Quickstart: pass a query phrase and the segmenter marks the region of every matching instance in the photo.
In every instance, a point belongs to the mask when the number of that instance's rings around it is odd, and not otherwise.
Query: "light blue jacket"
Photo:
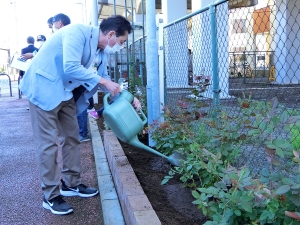
[[[97,91],[99,82],[102,76],[108,79],[107,70],[107,65],[108,55],[101,50],[102,63],[98,71],[89,68],[93,62],[97,49],[99,34],[99,28],[81,24],[74,24],[62,28],[53,34],[45,43],[41,49],[33,59],[24,76],[21,80],[19,88],[27,97],[30,102],[46,111],[52,110],[56,107],[63,101],[71,99],[73,95],[71,91],[82,84],[88,91],[76,101],[77,113],[80,113],[87,108],[88,104],[87,100]]]

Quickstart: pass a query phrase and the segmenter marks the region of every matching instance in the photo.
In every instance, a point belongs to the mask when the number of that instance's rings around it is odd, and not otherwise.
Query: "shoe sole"
[[[47,203],[43,202],[42,207],[43,205],[43,208],[50,210],[53,214],[58,215],[64,215],[69,214],[73,212],[73,209],[69,209],[69,210],[65,212],[61,212],[53,210]]]
[[[98,191],[94,193],[90,194],[83,194],[78,192],[72,191],[64,191],[60,189],[60,194],[65,197],[68,197],[77,196],[85,198],[92,197],[98,194],[99,193]]]
[[[83,139],[85,140],[80,140],[80,142],[86,142],[92,140],[90,139]]]

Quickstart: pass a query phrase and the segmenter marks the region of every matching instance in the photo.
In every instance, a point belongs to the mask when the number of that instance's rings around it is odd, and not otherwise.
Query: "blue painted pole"
[[[146,7],[147,11],[146,16],[147,41],[146,48],[146,58],[147,80],[147,91],[148,121],[148,125],[153,124],[153,121],[159,119],[160,114],[159,111],[159,84],[158,61],[158,43],[156,37],[156,18],[155,1],[151,0],[146,0]],[[149,145],[154,147],[155,143],[151,138],[151,130],[149,130]]]
[[[218,106],[220,101],[220,95],[218,67],[218,63],[217,44],[216,20],[216,16],[215,5],[213,4],[209,6],[210,12],[210,20],[211,34],[211,38],[212,58],[212,67],[213,75],[212,73],[213,89],[213,102],[215,110]]]

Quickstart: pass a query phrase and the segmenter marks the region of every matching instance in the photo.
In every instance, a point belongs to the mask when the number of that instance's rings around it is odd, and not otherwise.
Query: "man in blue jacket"
[[[72,208],[61,196],[69,196],[92,197],[99,193],[97,189],[88,187],[82,183],[80,176],[81,171],[80,160],[80,143],[78,139],[78,125],[76,115],[86,109],[89,104],[88,100],[97,90],[99,85],[104,88],[113,96],[117,95],[121,90],[119,84],[111,81],[107,74],[106,67],[108,56],[118,50],[123,45],[132,29],[128,20],[118,15],[104,19],[98,27],[80,24],[69,25],[55,32],[33,59],[20,84],[20,90],[28,97],[34,137],[36,144],[40,176],[42,183],[42,189],[44,193],[43,207],[49,209],[52,213],[61,215],[73,212]],[[59,123],[65,136],[65,143],[62,150],[63,164],[61,189],[59,189],[60,179],[60,173],[56,159],[58,150],[56,140]],[[85,91],[80,94],[75,104],[72,91],[81,86]],[[135,100],[134,105],[140,107],[139,102]]]
[[[39,51],[39,49],[34,46],[34,42],[35,42],[34,38],[31,36],[30,35],[27,39],[27,44],[29,45],[21,50],[21,55],[28,53],[32,53],[36,52],[35,53]],[[19,73],[20,78],[22,78],[24,74],[24,71],[20,70]]]

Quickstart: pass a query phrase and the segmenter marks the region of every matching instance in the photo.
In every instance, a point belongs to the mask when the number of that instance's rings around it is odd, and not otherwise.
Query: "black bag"
[[[74,101],[77,102],[77,101],[80,97],[86,90],[86,88],[84,86],[80,85],[80,86],[76,88],[72,91],[73,93]]]

